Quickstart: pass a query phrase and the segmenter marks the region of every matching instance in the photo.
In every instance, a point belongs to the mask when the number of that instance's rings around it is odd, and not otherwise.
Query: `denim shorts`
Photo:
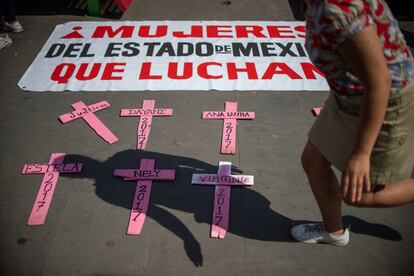
[[[395,181],[409,178],[413,174],[414,160],[414,80],[396,92],[394,90],[390,95],[384,120],[373,149],[371,156],[371,160],[370,175],[372,184],[378,184],[383,185]],[[331,92],[320,114],[314,123],[308,134],[309,140],[331,164],[343,172],[352,152],[356,137],[359,121],[359,116],[342,109],[340,102],[336,98],[337,96]]]

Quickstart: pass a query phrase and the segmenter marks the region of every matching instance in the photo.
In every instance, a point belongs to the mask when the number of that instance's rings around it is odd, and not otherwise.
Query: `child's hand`
[[[353,203],[361,201],[363,191],[367,192],[371,190],[370,175],[370,156],[367,154],[353,154],[349,160],[345,169],[342,174],[341,185],[341,194],[343,199],[347,199]]]

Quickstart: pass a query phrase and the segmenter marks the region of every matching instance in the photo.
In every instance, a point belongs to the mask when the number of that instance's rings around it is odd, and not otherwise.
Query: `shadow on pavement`
[[[372,236],[386,240],[395,241],[401,241],[402,237],[400,233],[392,228],[388,226],[381,224],[374,223],[370,223],[353,216],[345,215],[343,219],[345,225],[350,225],[351,229],[350,228],[351,232]]]
[[[213,206],[214,188],[210,186],[191,185],[192,173],[208,173],[213,174],[217,173],[218,167],[196,159],[147,151],[127,150],[115,154],[107,160],[103,162],[81,155],[66,155],[64,163],[84,162],[83,174],[61,174],[65,177],[76,178],[90,178],[95,180],[96,190],[96,195],[103,200],[111,204],[131,209],[136,183],[132,182],[125,182],[120,178],[112,177],[114,169],[136,169],[141,159],[155,159],[155,169],[176,169],[176,180],[172,182],[153,182],[150,202],[147,215],[172,232],[184,242],[184,248],[190,260],[197,266],[201,266],[203,259],[201,247],[196,238],[183,222],[163,207],[174,209],[193,214],[196,221],[210,225]],[[232,187],[231,191],[229,232],[245,238],[265,241],[294,242],[290,237],[289,230],[294,225],[306,221],[295,221],[274,211],[270,207],[270,202],[266,197],[255,191],[254,186],[250,188],[238,187]],[[370,224],[352,216],[346,216],[346,221],[352,224],[352,231],[390,240],[401,240],[401,237],[397,231],[384,225],[376,224]],[[233,167],[232,174],[243,173],[238,169]],[[125,217],[125,225],[127,226],[128,217]]]
[[[294,19],[300,21],[304,21],[305,19],[304,15],[302,11],[301,7],[303,0],[288,0],[290,8],[292,12]]]

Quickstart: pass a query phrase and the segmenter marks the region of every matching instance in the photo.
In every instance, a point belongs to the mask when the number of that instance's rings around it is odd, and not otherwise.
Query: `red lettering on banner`
[[[296,26],[282,25],[269,25],[265,26],[257,25],[238,25],[234,26],[230,25],[209,25],[205,26],[197,25],[192,25],[190,31],[186,33],[186,32],[178,30],[170,30],[168,25],[161,25],[149,26],[151,25],[135,26],[124,25],[116,28],[112,26],[105,26],[97,26],[91,37],[94,38],[115,38],[113,37],[129,38],[133,37],[135,32],[138,37],[147,38],[157,38],[164,37],[170,34],[174,37],[181,38],[199,38],[203,37],[210,38],[245,38],[249,37],[258,38],[293,38],[297,37],[301,38],[305,38],[306,34],[306,27],[303,25]]]
[[[224,33],[232,33],[232,26],[228,25],[210,25],[212,26],[207,26],[207,37],[212,38],[230,38],[234,36],[231,34],[221,34]]]
[[[258,38],[263,38],[267,37],[263,34],[263,27],[261,26],[253,25],[249,26],[245,25],[247,26],[235,26],[236,33],[238,38],[245,38],[249,37],[249,33],[250,34],[254,35],[252,36]]]
[[[168,67],[168,77],[171,79],[178,79],[176,80],[188,79],[192,77],[193,73],[193,63],[191,62],[185,62],[184,65],[184,69],[182,74],[180,75],[178,75],[178,63],[176,62],[172,62]]]
[[[123,73],[124,71],[124,66],[126,66],[126,63],[109,63],[105,66],[101,80],[122,80],[122,76],[114,76],[114,73]],[[116,68],[119,67],[122,66],[122,68]]]
[[[69,63],[64,63],[57,65],[51,76],[51,80],[56,81],[60,84],[62,84],[67,83],[70,78],[73,74],[75,70],[76,67],[75,64]],[[63,76],[62,74],[63,72]]]
[[[272,79],[274,74],[284,74],[288,76],[292,79],[302,79],[302,77],[298,74],[286,64],[285,63],[273,62],[268,67],[262,78],[263,79]]]
[[[84,81],[93,79],[97,77],[102,64],[100,63],[96,63],[92,64],[92,67],[88,75],[86,75],[86,72],[88,68],[89,63],[82,63],[80,66],[80,67],[76,74],[76,79],[79,80]]]
[[[59,84],[63,84],[67,83],[73,76],[76,70],[75,78],[79,81],[87,81],[92,80],[97,78],[102,65],[101,63],[96,63],[90,64],[84,63],[80,64],[79,68],[76,68],[76,64],[72,63],[63,63],[57,65],[54,70],[51,76],[51,80],[58,82]],[[104,67],[100,80],[122,80],[123,77],[121,75],[117,75],[114,73],[123,73],[126,65],[126,63],[107,63]],[[89,73],[86,72],[91,65],[91,68]]]
[[[172,32],[172,34],[174,37],[181,38],[195,37],[200,38],[203,36],[203,26],[195,25],[197,26],[191,26],[191,33],[189,34],[184,34],[184,32],[180,31],[176,31]]]
[[[325,75],[320,71],[310,62],[300,62],[300,69],[296,71],[286,63],[282,62],[274,62],[270,63],[263,69],[258,70],[254,62],[237,63],[233,62],[224,63],[216,62],[204,62],[196,65],[192,62],[171,62],[164,64],[159,64],[155,69],[152,62],[143,62],[139,74],[139,80],[160,80],[165,77],[172,80],[185,80],[193,78],[196,72],[197,76],[203,79],[221,79],[226,78],[230,80],[234,80],[241,79],[242,73],[249,80],[272,80],[277,75],[284,75],[293,80],[305,79],[310,80],[314,80]],[[77,81],[87,81],[96,79],[105,80],[122,80],[127,63],[115,62],[106,64],[98,63],[81,63],[78,67],[73,63],[66,63],[58,64],[51,75],[51,80],[61,84],[65,84],[74,77]],[[223,76],[223,71],[227,71],[227,76]]]
[[[235,63],[228,63],[227,66],[228,77],[231,81],[232,80],[238,79],[238,72],[243,72],[247,73],[249,81],[250,80],[255,79],[257,80],[258,79],[258,75],[256,70],[255,63],[249,62],[247,62],[245,63],[246,67],[242,68],[237,68]]]
[[[121,38],[131,38],[133,34],[134,28],[134,26],[123,26],[117,27],[119,28],[114,31],[112,27],[113,26],[97,26],[93,34],[92,33],[92,38],[104,38],[106,33],[108,38],[112,38],[116,36],[120,33],[121,33]]]
[[[166,25],[160,25],[156,27],[156,30],[154,34],[150,34],[150,30],[151,26],[147,25],[143,25],[145,26],[140,26],[138,33],[139,36],[145,38],[156,38],[163,37],[167,35],[168,26]]]
[[[315,72],[319,74],[320,76],[325,77],[325,75],[316,67],[311,63],[307,62],[302,62],[301,65],[303,71],[305,75],[306,79],[316,79],[316,75],[313,73]]]
[[[306,36],[306,27],[303,25],[298,26],[294,27],[295,31],[299,32],[300,33],[296,35],[301,38],[305,38]]]
[[[163,79],[164,76],[174,80],[184,80],[194,77],[194,70],[196,70],[199,77],[205,79],[222,79],[225,77],[221,74],[211,74],[208,69],[213,66],[221,68],[226,67],[227,73],[227,78],[230,80],[235,80],[240,79],[240,73],[246,73],[248,80],[256,80],[260,79],[265,80],[269,80],[273,79],[275,75],[285,75],[293,80],[306,79],[312,80],[317,79],[316,73],[323,77],[324,75],[311,63],[304,62],[300,63],[304,77],[302,76],[287,64],[282,62],[273,62],[268,65],[264,72],[258,72],[255,63],[247,62],[241,65],[231,62],[227,63],[211,62],[206,62],[195,65],[189,61],[182,64],[175,62],[171,62],[162,67],[162,71],[152,71],[152,62],[143,62],[139,77],[140,80],[154,80]],[[166,70],[167,74],[164,73]]]
[[[295,38],[295,34],[294,36],[292,29],[291,31],[291,26],[267,26],[267,28],[269,35],[270,38]],[[285,33],[287,34],[284,34]]]
[[[162,79],[162,76],[160,75],[151,75],[151,69],[152,63],[150,62],[143,62],[142,65],[139,77],[140,80],[160,79]]]
[[[80,26],[76,26],[72,28],[73,31],[66,35],[60,38],[65,39],[77,39],[84,38],[84,36],[78,31],[82,29],[82,27]]]
[[[199,76],[205,79],[219,79],[223,78],[223,75],[211,75],[208,71],[208,67],[211,66],[218,66],[222,67],[222,64],[217,62],[206,62],[200,64],[197,69],[197,72]]]

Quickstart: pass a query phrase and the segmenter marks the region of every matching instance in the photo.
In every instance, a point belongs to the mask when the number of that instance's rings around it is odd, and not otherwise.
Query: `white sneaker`
[[[12,32],[15,33],[19,33],[23,31],[24,29],[23,27],[20,23],[20,22],[16,20],[17,21],[11,22],[9,22],[5,21],[4,23],[7,28]]]
[[[305,224],[297,225],[291,228],[291,236],[295,239],[300,242],[312,244],[319,243],[326,243],[338,246],[346,246],[349,242],[349,229],[345,228],[343,233],[339,235],[334,235],[326,231],[323,223],[311,223]]]
[[[0,35],[0,50],[11,45],[12,44],[12,40],[11,39],[6,33]]]

